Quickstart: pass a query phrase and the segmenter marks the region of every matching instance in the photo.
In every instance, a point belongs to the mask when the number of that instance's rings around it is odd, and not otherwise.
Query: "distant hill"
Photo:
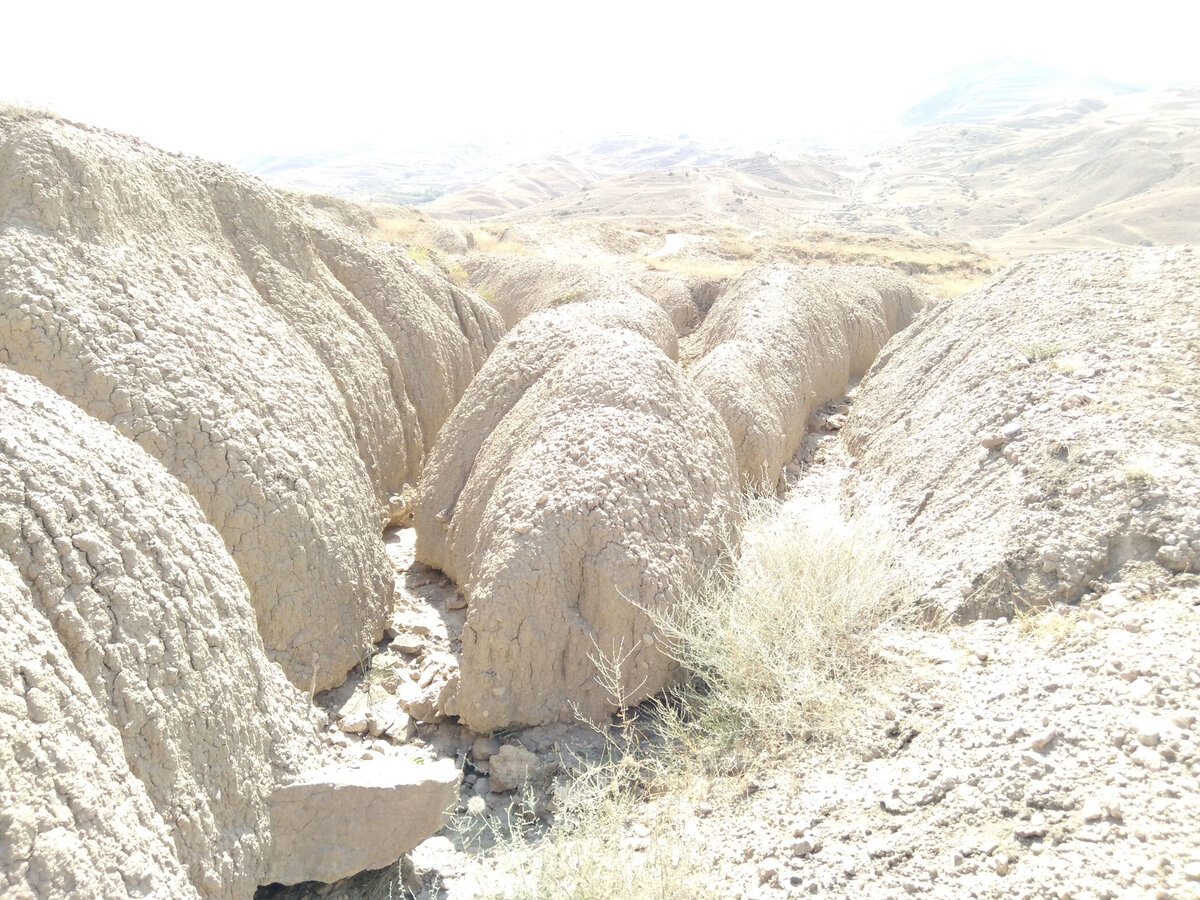
[[[888,145],[822,154],[776,145],[772,154],[705,145],[685,134],[663,138],[620,134],[560,147],[552,156],[514,141],[494,149],[472,144],[390,152],[374,149],[255,159],[248,168],[275,183],[377,203],[421,204],[428,215],[447,220],[536,223],[540,220],[644,218],[664,224],[698,222],[759,232],[813,228],[891,236],[924,235],[941,240],[972,242],[993,255],[1020,256],[1033,251],[1196,241],[1200,233],[1200,86],[1153,91],[1094,78],[1081,78],[1055,68],[1023,60],[1001,59],[961,67],[946,74],[935,91],[904,113],[905,130]]]
[[[1075,116],[1021,116],[999,123],[952,126],[945,124],[922,127],[901,145],[876,154],[858,186],[855,213],[868,231],[898,223],[930,235],[969,240],[999,252],[1020,255],[1035,250],[1174,243],[1200,240],[1200,88],[1116,95],[1104,106],[1075,102]]]
[[[652,169],[662,169],[674,166],[702,166],[720,163],[737,154],[733,149],[702,145],[685,134],[666,139],[627,134],[610,136],[568,149],[565,154],[586,161],[595,171],[611,174]]]
[[[414,142],[407,146],[367,146],[291,154],[262,155],[240,161],[241,168],[275,185],[307,192],[324,193],[360,201],[382,204],[410,204],[430,201],[449,191],[502,174],[535,155],[535,150],[524,144],[485,145],[481,143],[459,142],[436,144]]]
[[[494,215],[557,196],[608,175],[680,165],[712,165],[738,155],[732,150],[701,145],[685,135],[669,138],[619,134],[588,141],[570,143],[554,149],[516,139],[500,144],[465,142],[385,147],[371,146],[288,154],[261,155],[241,161],[240,168],[279,186],[379,204],[424,204],[452,194],[434,211],[464,217]]]
[[[489,182],[493,194],[508,182],[508,195],[488,198],[496,221],[532,224],[544,219],[646,219],[669,224],[699,222],[757,231],[815,228],[881,235],[924,235],[941,240],[968,241],[1004,258],[1049,250],[1194,242],[1200,239],[1200,88],[1110,95],[1108,101],[1065,96],[1056,106],[1024,107],[1022,113],[998,122],[924,125],[910,130],[905,141],[858,158],[808,155],[790,159],[764,153],[705,165],[681,165],[618,173],[565,190],[534,192],[519,187],[517,178]],[[463,208],[482,215],[478,189],[443,198],[426,210],[442,218],[459,218]]]
[[[945,74],[941,88],[902,114],[902,124],[911,127],[932,124],[960,124],[997,123],[1016,117],[1068,113],[1085,114],[1117,97],[1134,92],[1140,89],[1097,78],[1080,78],[1060,69],[1027,60],[1001,58],[959,67]]]
[[[523,164],[506,173],[495,176],[480,183],[436,198],[427,204],[426,210],[430,215],[458,219],[488,218],[506,212],[520,209],[576,191],[596,181],[599,176],[559,154]]]

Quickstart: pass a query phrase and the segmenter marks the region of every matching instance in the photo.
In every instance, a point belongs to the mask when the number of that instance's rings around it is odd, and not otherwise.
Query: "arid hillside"
[[[1200,877],[1200,674],[1193,649],[1200,630],[1200,258],[1195,247],[1198,91],[1145,92],[995,66],[968,73],[915,109],[902,141],[853,154],[713,151],[690,139],[607,138],[549,156],[471,147],[457,160],[419,151],[385,163],[368,153],[261,162],[260,170],[376,202],[271,187],[254,176],[40,112],[0,107],[0,603],[0,886],[4,898],[135,897],[686,898],[891,897],[1192,897]]]
[[[1084,97],[1071,107],[1036,109],[996,124],[939,125],[925,128],[898,148],[871,156],[852,205],[846,208],[848,226],[873,231],[896,224],[928,234],[968,241],[1006,259],[1049,250],[1176,243],[1194,240],[1200,232],[1200,89],[1126,95],[1105,102]]]
[[[943,240],[967,241],[1004,259],[1047,250],[1170,243],[1192,239],[1200,230],[1200,136],[1200,90],[1178,90],[1097,98],[1086,95],[1052,105],[1032,106],[990,121],[974,116],[948,123],[939,118],[913,129],[902,142],[849,157],[833,153],[792,158],[782,151],[703,166],[673,166],[616,175],[529,205],[518,198],[510,211],[493,199],[498,220],[525,223],[553,218],[624,219],[717,223],[753,233],[818,228],[894,236],[922,235]],[[483,211],[470,191],[443,195],[428,210],[440,218],[479,219]]]
[[[20,110],[0,109],[0,445],[0,528],[7,630],[0,666],[4,695],[0,724],[1,891],[15,897],[140,896],[244,897],[274,879],[334,878],[391,861],[439,825],[455,777],[409,753],[363,760],[349,773],[337,749],[321,738],[311,693],[339,684],[381,637],[390,619],[395,586],[381,533],[386,522],[406,518],[429,444],[502,331],[499,317],[483,300],[418,267],[388,244],[366,242],[349,226],[358,213],[334,202],[300,206],[234,169],[169,155],[135,139]],[[374,821],[371,840],[318,852],[324,821],[350,814]]]

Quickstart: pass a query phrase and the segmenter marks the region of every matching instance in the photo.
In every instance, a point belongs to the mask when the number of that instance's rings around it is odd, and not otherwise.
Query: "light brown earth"
[[[1190,248],[1032,260],[1007,272],[985,294],[938,302],[841,409],[829,407],[814,421],[828,428],[783,468],[795,502],[891,499],[927,597],[968,621],[886,634],[880,650],[895,665],[876,705],[865,707],[847,733],[794,748],[785,761],[745,753],[744,772],[712,772],[700,763],[662,798],[634,806],[603,851],[626,861],[625,875],[662,870],[663,896],[1082,897],[1200,896],[1200,835],[1188,817],[1200,770],[1193,728],[1200,709],[1200,671],[1188,663],[1200,630],[1191,555],[1197,421],[1194,405],[1198,283]],[[873,262],[913,274],[945,298],[988,279],[1002,257],[1024,255],[1024,233],[975,244],[946,242],[914,230],[902,235],[816,231],[805,234],[759,234],[693,219],[556,216],[548,221],[528,212],[506,216],[520,223],[463,224],[477,237],[476,248],[459,259],[431,252],[428,264],[445,266],[504,308],[515,282],[499,275],[539,260],[602,271],[631,282],[654,270],[687,284],[700,320],[730,280],[762,261]],[[417,897],[516,896],[535,844],[492,858],[460,850],[453,835],[418,847],[407,881]],[[505,830],[513,794],[488,791],[487,762],[452,722],[428,733],[468,758],[460,810],[465,820]],[[1020,583],[998,606],[987,576],[953,595],[932,586],[946,565],[986,569],[1010,539],[1022,547]],[[501,742],[533,751],[543,772],[578,771],[575,748],[589,746],[585,731],[510,734]],[[1195,236],[1187,192],[1166,178],[1162,196],[1177,199],[1165,226],[1116,243]],[[1133,221],[1146,192],[1087,182],[1112,200],[1109,214]],[[1112,245],[1110,231],[1092,231],[1085,211],[1071,240],[1047,239],[1045,248]],[[989,468],[993,457],[1028,479],[1053,478],[1036,498]],[[1090,466],[1085,478],[1060,481],[1054,449],[1066,434],[1069,465]],[[908,493],[935,489],[924,505],[881,487],[889,472]],[[1098,458],[1072,454],[1083,435],[1104,451]],[[948,502],[963,511],[960,523],[937,505],[941,483]],[[920,432],[920,438],[886,430],[885,420]],[[526,808],[545,817],[547,805],[535,797]],[[1021,432],[1002,432],[1025,409]],[[929,344],[931,334],[946,334],[945,346]],[[540,889],[567,895],[568,883]],[[419,226],[405,243],[422,244]],[[1042,525],[1019,524],[1030,512]],[[957,448],[958,430],[972,449]]]
[[[397,865],[336,884],[261,889],[262,896],[507,896],[564,846],[569,867],[524,896],[572,896],[595,849],[617,865],[600,896],[1200,897],[1200,779],[1196,474],[1200,268],[1190,247],[1112,250],[1195,239],[1198,93],[1178,91],[1048,107],[996,122],[931,124],[874,157],[737,158],[678,143],[623,142],[501,174],[424,212],[281,194],[230,170],[173,159],[126,138],[23,116],[2,120],[0,357],[20,402],[5,439],[23,449],[42,415],[103,462],[152,472],[93,486],[62,476],[51,506],[8,491],[4,602],[67,609],[20,625],[38,659],[5,643],[5,795],[45,798],[1,817],[10,887],[41,898],[88,890],[246,895],[257,879],[339,876],[393,857],[419,836],[388,829],[410,796],[426,834],[440,823],[450,783],[423,765],[460,773],[458,822]],[[688,743],[658,746],[655,768],[595,843],[557,844],[565,789],[638,727],[629,717],[572,724],[569,700],[591,720],[672,680],[656,649],[631,683],[586,651],[586,636],[649,635],[643,615],[696,554],[712,569],[721,532],[736,539],[736,442],[689,371],[726,295],[761,319],[769,287],[856,277],[843,264],[884,266],[877,278],[936,299],[844,398],[835,396],[913,310],[892,315],[867,354],[818,395],[761,367],[777,355],[771,329],[734,328],[725,338],[750,344],[740,379],[794,411],[760,483],[826,526],[883,500],[928,612],[874,634],[875,682],[854,692],[838,731],[808,730],[771,749],[743,741],[717,756]],[[155,694],[162,661],[132,649],[145,634],[136,549],[104,551],[153,526],[156,507],[121,499],[124,520],[102,508],[151,484],[175,514],[165,532],[181,552],[155,554],[140,581],[177,578],[173,562],[199,533],[229,595],[203,641],[219,653],[222,627],[239,649],[189,690],[265,666],[255,698],[221,702],[254,751],[225,764],[252,768],[253,791],[230,798],[227,770],[189,757],[213,752],[209,739],[174,749],[189,706]],[[123,661],[80,639],[69,610],[79,591],[47,591],[45,572],[86,583],[94,575],[99,623],[133,596],[129,666],[164,709],[165,737],[141,724]],[[642,414],[673,439],[653,445],[679,514],[635,555],[655,578],[623,580],[622,519],[654,520],[667,489],[636,475]],[[310,569],[333,587],[295,592],[349,625],[281,638],[266,613]],[[68,810],[51,798],[83,769],[96,770],[123,805],[113,813],[99,794]],[[60,767],[29,739],[38,724],[68,716],[74,756]],[[214,441],[243,448],[248,470],[229,488],[204,465]],[[74,542],[30,564],[31,532],[62,513]],[[165,753],[205,810],[177,826],[182,788],[154,774]],[[270,541],[249,551],[223,505],[230,491]],[[318,678],[290,649],[316,641],[349,677]],[[118,874],[112,842],[138,845],[148,873],[140,882]],[[608,304],[621,310],[580,337],[549,327]],[[531,839],[485,853],[473,832],[509,834],[525,816]],[[318,763],[354,760],[372,774],[325,783]],[[287,479],[295,463],[301,508],[254,484]],[[362,821],[331,798],[371,783]],[[560,500],[584,503],[588,521],[536,515]],[[190,583],[176,595],[202,616],[213,598]],[[511,620],[535,598],[540,605],[533,638]],[[549,552],[570,578],[526,577]],[[579,445],[571,478],[551,450]],[[306,849],[322,821],[334,831],[317,854]],[[427,785],[431,799],[391,792],[400,782]],[[1073,247],[1101,249],[1067,257],[1023,257]],[[275,759],[293,741],[316,756]],[[377,784],[380,773],[403,765],[406,778]],[[331,687],[302,718],[310,688]],[[572,655],[543,672],[527,660]],[[200,646],[186,649],[190,667],[205,671]],[[297,796],[300,813],[269,821]]]
[[[454,776],[404,777],[418,759],[412,753],[355,760],[354,771],[313,773],[342,758],[316,733],[322,718],[306,695],[341,681],[390,620],[394,585],[380,532],[388,520],[404,516],[426,447],[501,331],[500,318],[483,300],[420,268],[390,245],[365,242],[351,227],[359,214],[334,201],[300,204],[231,169],[171,156],[133,139],[38,115],[0,108],[0,401],[4,405],[0,513],[6,608],[17,630],[4,644],[0,816],[5,896],[245,896],[270,877],[338,877],[394,858],[440,824]],[[321,838],[321,817],[346,816],[350,796],[360,796],[379,813],[380,828],[329,857],[295,851]],[[424,828],[398,835],[388,823],[413,796],[425,797]]]
[[[1200,787],[1200,674],[1192,653],[1200,631],[1193,554],[1197,423],[1195,408],[1199,270],[1191,247],[1039,258],[1014,266],[982,293],[942,302],[901,335],[846,401],[823,408],[794,459],[784,469],[789,503],[827,516],[857,504],[889,499],[926,598],[967,619],[963,624],[912,623],[881,635],[877,648],[890,665],[873,702],[859,708],[842,732],[793,746],[778,760],[745,746],[733,752],[732,772],[676,747],[682,773],[666,779],[665,794],[629,807],[610,841],[563,850],[521,843],[495,857],[460,848],[458,830],[418,847],[406,880],[416,897],[569,896],[569,882],[552,880],[526,892],[527,861],[545,853],[558,879],[578,877],[589,853],[616,854],[618,877],[604,880],[609,889],[650,872],[661,896],[1076,897],[1200,896],[1200,838],[1190,805]],[[622,728],[597,736],[584,726],[511,732],[489,748],[449,720],[420,734],[465,759],[460,828],[504,831],[514,815],[553,820],[549,797],[494,790],[487,757],[502,745],[531,751],[542,777],[561,785]],[[1013,583],[999,596],[987,576],[952,594],[935,586],[945,571],[985,571],[1011,547],[1024,548],[1005,558]],[[369,896],[400,877],[397,870],[346,882],[344,896]],[[1062,467],[1081,467],[1079,478],[1063,476]]]
[[[607,298],[603,293],[530,314],[506,335],[464,395],[429,456],[416,507],[416,558],[453,578],[469,607],[463,631],[459,685],[441,709],[479,732],[585,718],[599,720],[623,705],[657,694],[671,682],[676,665],[655,642],[652,617],[703,582],[738,541],[742,512],[729,434],[718,414],[675,360],[676,339],[664,312],[643,296]],[[621,659],[625,668],[614,687],[603,679],[596,657]]]
[[[1191,246],[1127,251],[1093,251],[1032,258],[1011,266],[982,291],[942,304],[888,346],[862,387],[862,399],[847,427],[847,439],[862,468],[855,489],[864,503],[883,499],[893,506],[925,595],[953,615],[968,618],[1011,614],[1049,600],[1072,603],[1103,592],[1103,584],[1130,571],[1196,572],[1200,556],[1189,544],[1200,537],[1200,387],[1195,364],[1200,358],[1200,265]]]

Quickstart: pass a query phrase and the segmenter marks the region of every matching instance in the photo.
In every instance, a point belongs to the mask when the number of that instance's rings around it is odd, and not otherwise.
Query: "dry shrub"
[[[886,514],[868,509],[845,518],[835,503],[780,505],[764,500],[747,526],[742,555],[732,576],[689,595],[660,625],[672,654],[693,674],[693,681],[683,689],[681,706],[674,708],[676,734],[698,733],[727,743],[740,736],[767,748],[809,735],[832,737],[841,732],[858,699],[875,694],[887,666],[879,650],[882,633],[897,624],[916,621],[916,589],[899,559]]]
[[[610,735],[607,752],[558,785],[554,826],[537,828],[531,815],[514,826],[510,820],[491,825],[487,896],[530,900],[655,898],[673,900],[718,896],[720,886],[687,824],[695,805],[687,796],[699,782],[697,766],[719,776],[739,771],[751,762],[728,754],[731,745],[762,758],[790,741],[809,736],[831,736],[884,684],[888,663],[881,650],[891,627],[916,620],[915,589],[898,561],[886,515],[872,509],[845,519],[836,504],[780,505],[774,498],[753,503],[740,560],[726,576],[687,598],[676,612],[658,622],[667,646],[694,676],[679,690],[638,713],[621,713],[614,728],[593,725]],[[620,653],[597,661],[603,684],[620,685]]]

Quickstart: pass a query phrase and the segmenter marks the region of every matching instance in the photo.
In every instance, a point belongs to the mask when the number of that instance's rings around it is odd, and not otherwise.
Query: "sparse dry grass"
[[[721,242],[720,251],[722,255],[735,260],[752,260],[755,256],[755,247],[747,241],[736,239],[726,239]]]
[[[840,732],[857,699],[873,694],[886,665],[878,652],[879,632],[916,617],[916,592],[896,554],[893,535],[882,512],[866,511],[846,519],[830,504],[759,511],[747,526],[744,551],[733,579],[690,596],[660,624],[671,651],[695,677],[683,692],[684,722],[692,716],[704,735],[753,736],[756,743],[769,747],[803,736],[831,736]]]
[[[918,280],[926,284],[935,296],[942,299],[948,299],[968,293],[982,287],[989,279],[990,273],[969,274],[963,273],[945,275],[941,277],[926,277],[916,276]]]
[[[961,242],[943,243],[916,235],[899,236],[813,230],[798,237],[778,239],[774,245],[796,260],[822,263],[856,265],[872,265],[895,269],[924,283],[939,297],[946,298],[956,296],[981,286],[997,268],[996,262],[972,246]]]
[[[369,211],[375,222],[376,228],[372,236],[376,239],[404,246],[418,246],[428,249],[431,245],[428,239],[427,230],[432,223],[428,216],[415,207],[387,206],[371,206]]]
[[[750,267],[749,260],[725,260],[721,261],[691,258],[666,257],[658,258],[640,256],[635,259],[651,271],[667,272],[689,278],[704,280],[719,280],[740,274]]]
[[[1014,614],[1013,621],[1018,633],[1044,650],[1059,645],[1074,633],[1079,613],[1078,609],[1055,605],[1051,606],[1025,609]]]
[[[481,897],[511,900],[621,900],[632,897],[653,900],[694,900],[718,896],[706,867],[685,834],[686,815],[660,816],[649,826],[632,831],[630,825],[640,818],[636,805],[640,802],[623,775],[622,764],[609,761],[596,764],[559,794],[555,824],[548,832],[491,825],[495,844],[489,852],[493,864]]]
[[[499,234],[485,228],[475,230],[473,234],[475,245],[478,249],[487,252],[526,256],[533,254],[530,248],[520,242],[509,240],[502,240],[501,236],[503,232]]]
[[[422,223],[414,219],[394,218],[380,218],[376,217],[376,239],[406,246],[420,242],[419,230],[423,227]]]
[[[11,102],[0,100],[0,115],[14,118],[19,121],[42,119],[58,119],[57,113],[48,108],[21,101]]]
[[[684,229],[694,233],[708,233],[715,241],[717,259],[679,255],[668,257],[635,257],[645,268],[696,278],[715,280],[740,274],[759,262],[780,261],[816,265],[875,265],[893,269],[924,283],[936,297],[949,298],[980,287],[996,268],[995,261],[968,244],[948,244],[917,236],[896,236],[815,230],[798,236],[793,233],[762,233],[749,240],[746,231],[737,228],[705,229],[692,226]]]

